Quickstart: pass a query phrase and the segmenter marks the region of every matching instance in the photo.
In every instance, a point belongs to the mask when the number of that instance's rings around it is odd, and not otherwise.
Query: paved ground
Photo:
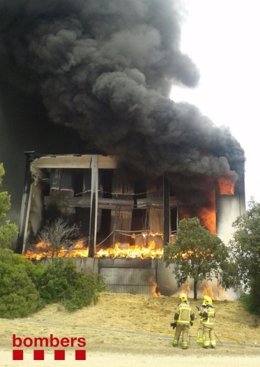
[[[32,353],[26,353],[24,357],[24,361],[13,361],[11,351],[4,351],[0,353],[0,367],[55,367],[55,365],[62,367],[75,367],[80,366],[103,367],[141,367],[145,366],[154,367],[172,367],[176,366],[189,367],[199,367],[203,366],[218,367],[260,367],[260,355],[244,356],[218,356],[184,355],[160,355],[138,354],[127,354],[107,352],[89,352],[85,361],[75,361],[73,353],[67,352],[65,361],[54,361],[52,353],[45,354],[45,361],[33,361]]]

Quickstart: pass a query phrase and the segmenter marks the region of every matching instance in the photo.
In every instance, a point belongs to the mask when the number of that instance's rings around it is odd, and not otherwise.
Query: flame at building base
[[[161,295],[161,293],[159,289],[158,284],[154,278],[155,277],[151,277],[149,280],[152,286],[151,289],[151,294],[155,297],[160,297]]]
[[[235,300],[238,296],[231,290],[224,290],[220,284],[219,284],[217,279],[212,279],[214,280],[203,280],[203,281],[199,283],[197,291],[198,295],[198,299],[202,299],[204,295],[207,295],[211,297],[213,301]],[[192,299],[193,297],[193,280],[186,280],[181,286],[178,290],[178,292],[173,294],[173,297],[175,297],[179,295],[179,294],[183,292],[187,294],[188,298]]]
[[[106,248],[102,248],[98,250],[95,256],[97,258],[126,258],[133,259],[137,258],[142,259],[155,259],[162,258],[163,254],[163,248],[157,248],[155,241],[150,241],[146,247],[137,245],[131,245],[128,243],[117,243],[112,247]],[[27,258],[31,260],[40,260],[46,258],[56,257],[75,258],[77,257],[82,258],[87,258],[89,254],[89,249],[81,239],[71,246],[67,248],[63,247],[57,250],[53,249],[51,245],[47,243],[41,242],[33,245],[32,249],[27,250],[24,255]]]

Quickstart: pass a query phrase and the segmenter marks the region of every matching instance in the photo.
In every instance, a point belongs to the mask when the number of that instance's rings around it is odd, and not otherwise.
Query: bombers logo
[[[41,348],[54,348],[54,360],[65,360],[65,354],[66,350],[62,348],[74,348],[75,360],[86,360],[86,352],[85,348],[87,344],[85,337],[61,337],[63,338],[56,337],[52,334],[49,335],[49,337],[22,337],[12,334],[13,360],[24,360],[24,350],[27,348],[33,348],[33,360],[44,360],[45,354],[45,350]]]

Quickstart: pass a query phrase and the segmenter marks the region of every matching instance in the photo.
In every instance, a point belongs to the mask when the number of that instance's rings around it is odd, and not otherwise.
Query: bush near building
[[[33,264],[29,261],[23,258],[21,255],[15,254],[10,250],[6,249],[0,249],[0,317],[5,318],[25,317],[39,309],[43,303],[37,288],[37,280],[42,270],[42,268]]]
[[[78,272],[72,260],[71,259],[55,258],[45,268],[39,279],[38,286],[41,298],[47,303],[62,303],[67,310],[72,311],[97,302],[99,293],[104,289],[103,283],[97,278],[95,274],[86,274]]]
[[[10,250],[6,249],[0,249],[0,318],[10,318],[25,317],[35,312],[48,303],[61,303],[69,312],[97,302],[100,291],[103,290],[103,283],[98,280],[94,274],[84,274],[77,272],[76,268],[72,261],[65,259],[53,259],[49,265],[34,264],[21,255],[15,254]]]

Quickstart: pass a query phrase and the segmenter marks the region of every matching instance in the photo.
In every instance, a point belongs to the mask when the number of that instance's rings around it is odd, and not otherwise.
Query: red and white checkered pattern
[[[65,360],[66,358],[66,350],[62,349],[57,349],[53,351],[54,360]],[[24,358],[24,350],[20,349],[14,349],[12,352],[12,359],[15,360],[23,360]],[[44,360],[45,358],[45,350],[41,350],[37,349],[38,350],[33,350],[33,359],[36,360]],[[75,360],[86,360],[86,350],[82,349],[74,350],[75,354]]]

